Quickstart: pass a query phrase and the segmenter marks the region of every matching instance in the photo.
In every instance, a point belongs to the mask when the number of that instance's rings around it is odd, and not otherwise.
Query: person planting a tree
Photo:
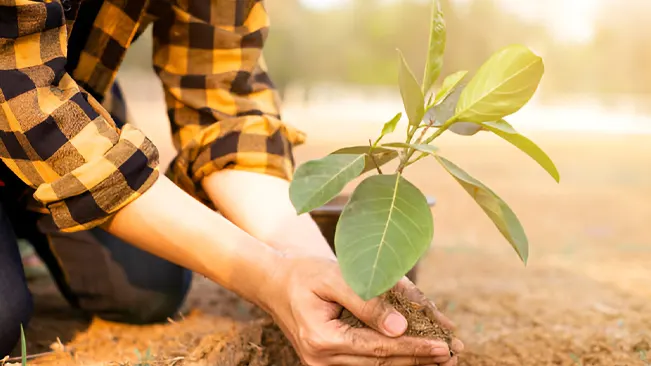
[[[189,288],[192,271],[200,273],[271,313],[306,365],[455,365],[463,346],[457,339],[452,350],[445,342],[401,336],[407,327],[405,319],[379,298],[363,301],[344,281],[332,251],[309,215],[297,215],[287,193],[294,167],[292,147],[303,142],[303,134],[280,121],[277,96],[267,74],[262,52],[268,30],[268,17],[262,1],[189,0],[185,1],[141,0],[0,0],[0,157],[3,161],[0,216],[0,356],[10,353],[19,338],[20,325],[28,323],[33,303],[24,278],[16,237],[25,238],[35,246],[71,306],[108,320],[141,324],[163,321],[177,312]],[[178,154],[165,175],[159,174],[157,149],[143,133],[125,121],[115,103],[106,101],[125,51],[148,25],[154,26],[153,65],[163,85]],[[403,293],[435,313],[444,324],[450,324],[406,277],[397,286]],[[352,329],[337,320],[343,306],[373,329]]]

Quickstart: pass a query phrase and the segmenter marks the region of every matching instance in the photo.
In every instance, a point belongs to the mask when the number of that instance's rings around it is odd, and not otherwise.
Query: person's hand
[[[455,325],[444,314],[440,312],[434,303],[428,299],[420,289],[410,280],[406,277],[403,277],[394,288],[396,290],[404,295],[407,299],[424,307],[427,314],[435,319],[444,327],[450,330],[455,330]],[[440,366],[456,366],[458,363],[458,355],[463,351],[464,347],[463,343],[458,339],[456,338],[451,341],[451,355],[454,355],[448,362],[440,364]]]
[[[282,263],[278,263],[274,275],[265,284],[265,289],[260,291],[260,300],[290,341],[304,364],[310,366],[341,365],[391,365],[395,366],[428,365],[450,365],[450,350],[445,342],[413,337],[402,336],[407,327],[406,319],[387,303],[377,298],[365,302],[345,283],[336,261],[317,257],[285,257]],[[372,329],[353,328],[338,320],[343,306]]]

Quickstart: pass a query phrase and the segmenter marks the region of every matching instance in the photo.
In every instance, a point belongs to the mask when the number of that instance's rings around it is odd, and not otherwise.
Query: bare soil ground
[[[408,173],[408,178],[438,199],[435,209],[435,240],[419,275],[419,285],[458,325],[457,333],[467,346],[461,365],[476,366],[503,365],[567,365],[622,366],[645,365],[643,359],[651,341],[651,155],[649,136],[614,136],[540,135],[530,136],[555,159],[561,174],[561,184],[557,185],[541,169],[512,147],[492,137],[465,139],[456,137],[444,138],[440,145],[447,156],[500,194],[520,217],[530,238],[530,260],[526,268],[497,231],[465,192],[433,162],[424,162]],[[198,277],[186,305],[188,313],[163,325],[132,327],[98,321],[89,324],[77,319],[48,281],[33,284],[37,314],[27,331],[29,353],[45,352],[59,337],[68,351],[34,360],[33,364],[56,365],[134,364],[138,362],[137,349],[144,356],[149,348],[152,364],[182,365],[197,364],[237,365],[234,360],[216,360],[215,356],[234,337],[245,342],[251,338],[249,351],[255,353],[264,342],[241,323],[252,318],[249,305],[204,279]],[[317,141],[297,152],[300,161],[314,157],[332,148],[331,143]]]

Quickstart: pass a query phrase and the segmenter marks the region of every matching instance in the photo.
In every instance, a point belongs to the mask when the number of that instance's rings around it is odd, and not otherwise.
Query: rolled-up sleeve
[[[158,153],[154,145],[138,130],[128,125],[122,129],[117,128],[110,116],[102,106],[79,86],[65,70],[66,60],[67,34],[62,6],[58,1],[0,0],[0,157],[7,167],[24,182],[35,190],[34,198],[46,207],[60,230],[69,232],[87,229],[99,225],[120,209],[144,193],[158,177]]]
[[[291,180],[294,168],[293,147],[304,142],[304,133],[282,121],[279,110],[279,97],[268,75],[262,52],[268,34],[269,20],[262,1],[244,0],[222,1],[190,0],[173,2],[160,12],[154,24],[154,67],[163,85],[175,143],[178,153],[168,171],[169,177],[178,185],[195,197],[211,205],[200,184],[203,178],[221,169],[247,170]]]

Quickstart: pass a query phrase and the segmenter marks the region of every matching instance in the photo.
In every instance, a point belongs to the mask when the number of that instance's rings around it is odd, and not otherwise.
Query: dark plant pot
[[[349,195],[340,195],[321,207],[312,211],[311,215],[319,227],[322,233],[328,242],[332,250],[335,251],[334,246],[334,240],[336,228],[339,218],[345,205],[348,201],[350,197]],[[417,278],[418,262],[407,274],[407,276],[412,282],[416,282]],[[430,207],[434,206],[436,202],[434,198],[428,196],[427,200]]]

